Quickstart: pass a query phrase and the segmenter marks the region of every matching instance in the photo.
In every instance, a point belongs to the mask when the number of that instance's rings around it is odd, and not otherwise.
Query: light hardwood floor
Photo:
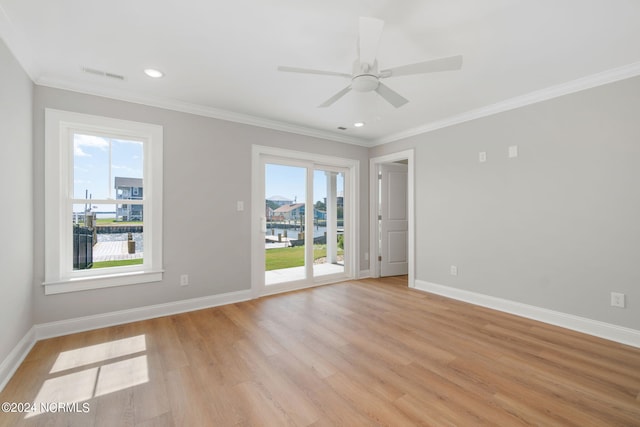
[[[0,414],[0,425],[93,426],[363,426],[367,425],[498,426],[540,425],[549,426],[640,426],[640,350],[578,333],[406,288],[406,277],[347,282],[220,307],[97,330],[38,342],[0,396],[0,402],[88,402],[88,413]]]

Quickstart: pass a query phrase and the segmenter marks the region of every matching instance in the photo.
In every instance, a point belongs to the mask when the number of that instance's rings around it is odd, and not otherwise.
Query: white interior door
[[[380,165],[381,177],[380,182],[380,207],[379,211],[380,231],[380,275],[383,276],[408,275],[408,220],[407,197],[407,173],[408,169],[407,164],[389,163]]]

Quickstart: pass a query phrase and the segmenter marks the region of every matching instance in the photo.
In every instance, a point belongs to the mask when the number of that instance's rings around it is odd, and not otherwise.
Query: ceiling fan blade
[[[404,105],[409,102],[409,101],[396,92],[391,89],[387,86],[382,83],[379,83],[378,87],[375,89],[378,94],[384,98],[384,99],[395,107],[398,108]]]
[[[457,70],[462,67],[463,58],[461,54],[454,56],[436,59],[413,64],[388,69],[380,71],[380,77],[385,78],[395,76],[401,76],[417,74]]]
[[[359,40],[358,45],[359,59],[361,64],[366,64],[373,66],[376,59],[378,48],[384,25],[384,21],[375,18],[365,17],[360,17],[359,24]]]
[[[283,66],[278,66],[278,71],[309,74],[337,76],[351,78],[351,74],[329,71],[318,70],[312,69],[308,69],[295,67]]]
[[[351,87],[350,85],[348,86],[337,93],[320,105],[317,107],[321,108],[325,108],[330,106],[345,95],[350,91],[351,91]]]

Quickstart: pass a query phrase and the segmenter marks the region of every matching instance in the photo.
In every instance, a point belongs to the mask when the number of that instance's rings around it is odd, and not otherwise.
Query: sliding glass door
[[[262,161],[262,169],[264,173],[264,214],[262,231],[264,235],[264,286],[280,289],[289,284],[310,284],[345,276],[349,272],[344,261],[350,258],[348,239],[345,229],[348,225],[344,214],[351,208],[345,184],[349,175],[349,169],[343,167],[330,165],[320,165],[309,161],[263,156]]]

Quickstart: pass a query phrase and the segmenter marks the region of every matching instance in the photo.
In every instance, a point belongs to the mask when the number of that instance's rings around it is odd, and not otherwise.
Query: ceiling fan
[[[360,16],[359,25],[358,58],[354,61],[352,74],[338,72],[283,66],[278,67],[278,71],[345,77],[351,79],[351,83],[346,87],[318,106],[322,108],[330,106],[352,90],[360,92],[367,92],[374,91],[397,109],[409,101],[380,81],[383,79],[391,77],[446,71],[459,70],[462,65],[462,55],[440,58],[383,70],[378,70],[377,52],[384,25],[384,21],[374,18]]]

